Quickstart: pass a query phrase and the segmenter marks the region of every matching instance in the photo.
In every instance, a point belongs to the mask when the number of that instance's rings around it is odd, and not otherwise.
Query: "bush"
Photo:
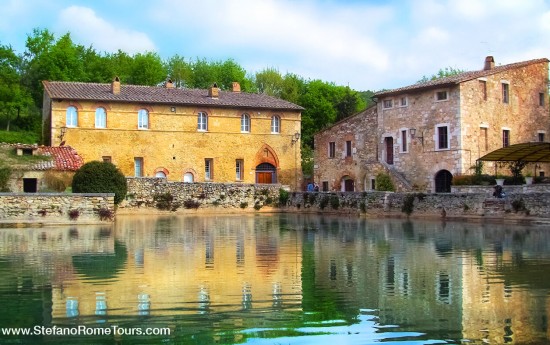
[[[413,212],[414,204],[414,200],[416,196],[415,194],[408,194],[404,197],[403,202],[402,209],[400,210],[408,215],[409,215]]]
[[[167,193],[156,194],[153,196],[153,200],[157,203],[156,204],[157,209],[162,210],[170,210],[172,209],[172,205],[173,197],[168,191]]]
[[[392,181],[389,175],[385,173],[380,173],[376,176],[375,183],[375,189],[378,191],[395,191],[395,189]]]
[[[77,220],[80,215],[80,211],[77,209],[71,209],[70,211],[69,209],[68,215],[70,220]]]
[[[72,189],[73,193],[115,193],[114,201],[118,205],[124,199],[127,192],[127,182],[125,177],[116,166],[111,163],[105,162],[93,161],[85,164],[75,173],[72,183]]]
[[[12,171],[10,167],[6,166],[0,166],[0,192],[9,192],[8,183]]]
[[[100,208],[98,211],[98,215],[100,220],[104,221],[105,220],[111,220],[114,218],[114,214],[111,209],[105,208]]]
[[[329,197],[325,195],[325,196],[322,197],[320,201],[319,206],[322,209],[320,210],[324,210],[328,204],[329,202]]]
[[[333,195],[330,198],[330,203],[332,208],[336,210],[337,209],[338,209],[340,205],[340,201],[338,197],[339,196]]]
[[[256,202],[254,206],[255,211],[256,210],[260,210],[262,207],[261,203],[257,202]]]
[[[285,190],[281,188],[280,190],[279,188],[279,205],[287,205],[289,199],[289,195],[288,191]]]
[[[198,209],[201,203],[193,199],[188,199],[184,201],[184,208],[189,209]]]
[[[248,203],[246,202],[241,202],[240,204],[240,208],[244,209],[248,207]]]
[[[64,192],[71,184],[72,178],[69,174],[65,173],[58,173],[51,171],[46,171],[44,174],[44,181],[48,189],[58,192]]]

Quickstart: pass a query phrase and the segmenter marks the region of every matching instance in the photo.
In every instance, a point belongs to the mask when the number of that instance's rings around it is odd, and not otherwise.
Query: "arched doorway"
[[[256,183],[262,184],[268,184],[277,183],[277,180],[276,167],[269,163],[262,163],[258,165],[257,165],[255,171],[256,169]]]
[[[355,190],[355,185],[354,181],[351,177],[346,175],[341,180],[341,191],[352,192]]]
[[[451,184],[453,176],[452,175],[449,171],[445,170],[440,170],[435,176],[435,192],[438,193],[450,193],[451,191]]]

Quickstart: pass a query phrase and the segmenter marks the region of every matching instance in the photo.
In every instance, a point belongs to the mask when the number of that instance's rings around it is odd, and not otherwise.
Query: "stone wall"
[[[114,194],[110,193],[100,194],[80,194],[76,193],[72,194],[60,193],[0,193],[0,222],[9,222],[48,223],[64,223],[69,222],[82,223],[86,223],[102,221],[112,221],[112,219],[99,219],[110,215],[114,216],[115,212],[114,201]]]
[[[120,208],[123,213],[125,209],[146,209],[155,210],[162,209],[175,211],[189,209],[209,209],[221,211],[257,208],[259,209],[265,206],[271,206],[277,203],[279,198],[279,190],[284,186],[277,184],[247,184],[225,183],[188,183],[168,181],[163,178],[127,178],[128,184],[128,192],[125,200],[121,203]]]

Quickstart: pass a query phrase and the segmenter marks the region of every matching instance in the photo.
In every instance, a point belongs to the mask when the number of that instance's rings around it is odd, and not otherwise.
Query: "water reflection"
[[[169,327],[173,331],[170,336],[146,338],[148,343],[213,342],[295,343],[320,343],[343,342],[354,344],[392,340],[396,343],[538,343],[550,341],[548,322],[550,279],[546,274],[550,268],[550,234],[543,228],[514,226],[386,220],[290,215],[238,217],[120,217],[112,228],[88,226],[35,229],[1,229],[0,234],[0,300],[6,311],[0,318],[0,327],[92,325],[120,325]],[[125,343],[142,343],[144,339],[127,337]],[[52,339],[33,339],[33,344]],[[83,339],[92,344],[98,339]]]

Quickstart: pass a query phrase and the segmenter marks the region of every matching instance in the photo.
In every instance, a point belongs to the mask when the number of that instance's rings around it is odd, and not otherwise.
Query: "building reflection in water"
[[[547,274],[550,269],[550,233],[542,229],[507,226],[495,227],[447,222],[444,227],[439,223],[309,216],[274,215],[243,217],[119,217],[111,230],[99,227],[3,230],[0,234],[0,255],[7,260],[17,259],[18,268],[32,273],[33,279],[51,287],[51,312],[53,320],[77,319],[84,320],[88,317],[96,322],[107,322],[118,317],[147,316],[177,320],[174,316],[208,318],[214,314],[233,315],[227,322],[238,328],[247,327],[247,322],[258,322],[249,311],[269,312],[279,316],[282,311],[294,312],[324,320],[338,319],[356,322],[361,309],[375,310],[379,325],[398,325],[401,331],[421,331],[436,338],[467,339],[492,343],[535,343],[550,339],[548,324],[550,284]],[[27,277],[16,277],[18,289],[27,289]]]

